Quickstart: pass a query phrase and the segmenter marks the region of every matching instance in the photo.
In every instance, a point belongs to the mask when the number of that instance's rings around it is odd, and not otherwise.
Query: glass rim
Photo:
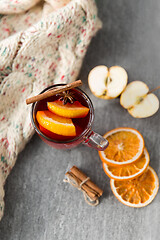
[[[64,144],[71,143],[78,140],[84,136],[91,131],[91,127],[94,117],[94,110],[92,102],[88,95],[82,90],[78,87],[77,87],[73,89],[78,89],[78,91],[82,93],[89,101],[89,108],[91,112],[90,111],[90,116],[89,121],[86,128],[85,129],[80,135],[70,140],[62,141],[55,140],[51,138],[48,137],[41,132],[36,125],[35,121],[33,116],[35,107],[37,103],[38,102],[34,102],[32,105],[31,112],[31,121],[34,128],[37,133],[42,137],[51,142],[57,143],[60,144]],[[63,83],[59,84],[54,84],[42,90],[39,94],[41,94],[45,92],[51,88],[58,86],[66,85],[66,83]]]

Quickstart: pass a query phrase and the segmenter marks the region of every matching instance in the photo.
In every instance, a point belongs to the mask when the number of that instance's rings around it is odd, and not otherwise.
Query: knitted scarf
[[[25,102],[26,98],[36,95],[46,87],[55,83],[62,83],[76,80],[78,75],[88,46],[92,38],[101,26],[101,23],[97,16],[97,9],[94,0],[49,0],[44,2],[37,0],[4,0],[0,2],[0,12],[2,15],[0,21],[0,219],[2,218],[4,210],[4,191],[3,187],[6,179],[15,163],[19,152],[23,150],[24,147],[34,132],[31,122],[30,115],[31,106],[27,106]]]

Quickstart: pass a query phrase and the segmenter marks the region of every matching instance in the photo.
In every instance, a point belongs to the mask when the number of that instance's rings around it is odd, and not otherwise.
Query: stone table
[[[99,239],[104,240],[138,240],[142,239],[147,240],[154,240],[159,239],[160,231],[160,194],[158,194],[153,202],[145,208],[139,209],[130,208],[123,205],[115,198],[110,189],[109,179],[103,171],[101,163],[99,159],[97,151],[82,145],[74,149],[63,151],[53,149],[43,143],[37,135],[35,134],[24,150],[19,156],[15,166],[7,180],[5,187],[6,192],[5,199],[5,213],[0,225],[0,240],[83,240],[87,239],[91,240],[95,240]],[[101,134],[111,129],[121,126],[132,127],[137,129],[143,134],[151,159],[150,163],[160,177],[160,169],[159,165],[160,155],[160,111],[155,115],[146,119],[134,119],[119,105],[119,99],[108,101],[98,99],[92,95],[88,87],[87,80],[87,76],[90,70],[95,66],[100,64],[104,64],[108,66],[117,65],[123,66],[127,71],[129,75],[129,81],[140,80],[146,82],[151,89],[160,84],[160,0],[136,0],[132,1],[124,0],[98,0],[99,15],[103,23],[103,28],[92,41],[90,45],[81,70],[79,78],[83,80],[84,84],[82,88],[88,93],[92,100],[95,108],[95,114],[94,129]],[[63,180],[66,169],[74,164],[81,168],[96,183],[104,190],[100,203],[97,207],[92,207],[86,204],[80,191],[63,182]],[[159,98],[160,92],[156,91]]]

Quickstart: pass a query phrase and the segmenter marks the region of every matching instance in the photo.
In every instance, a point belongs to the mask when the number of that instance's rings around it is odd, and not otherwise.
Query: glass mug
[[[79,135],[75,136],[70,139],[54,139],[48,136],[41,131],[38,123],[36,119],[36,115],[37,111],[42,110],[47,110],[47,101],[54,101],[53,98],[57,98],[55,96],[58,98],[58,94],[56,95],[43,100],[36,102],[32,104],[31,117],[32,123],[36,131],[42,140],[46,143],[54,148],[59,149],[66,149],[75,147],[81,143],[89,147],[91,147],[100,151],[104,151],[107,147],[108,145],[108,141],[100,135],[92,130],[92,125],[94,117],[94,110],[93,105],[90,99],[85,92],[80,89],[77,87],[75,88],[70,90],[74,95],[76,99],[77,100],[81,102],[81,104],[89,108],[89,112],[87,116],[87,117],[79,119],[71,119],[77,124],[76,120],[77,122],[78,120],[82,130]],[[66,84],[56,84],[51,86],[44,89],[40,94],[50,90],[57,87],[65,85]]]

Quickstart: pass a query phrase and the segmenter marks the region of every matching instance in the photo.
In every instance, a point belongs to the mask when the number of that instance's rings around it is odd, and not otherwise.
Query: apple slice
[[[120,103],[124,108],[128,110],[128,111],[133,117],[138,118],[145,118],[151,116],[157,112],[159,108],[159,101],[157,97],[157,96],[152,93],[149,93],[149,89],[147,85],[144,82],[140,81],[134,81],[130,83],[129,83],[126,88],[124,92],[121,95],[120,99]]]
[[[97,66],[91,70],[88,77],[88,81],[89,87],[92,93],[97,97],[104,99],[112,99],[118,97],[122,92],[125,88],[127,84],[128,78],[127,71],[126,73],[125,69],[119,66],[112,66],[112,67],[108,69],[106,66],[102,65],[98,66]]]

